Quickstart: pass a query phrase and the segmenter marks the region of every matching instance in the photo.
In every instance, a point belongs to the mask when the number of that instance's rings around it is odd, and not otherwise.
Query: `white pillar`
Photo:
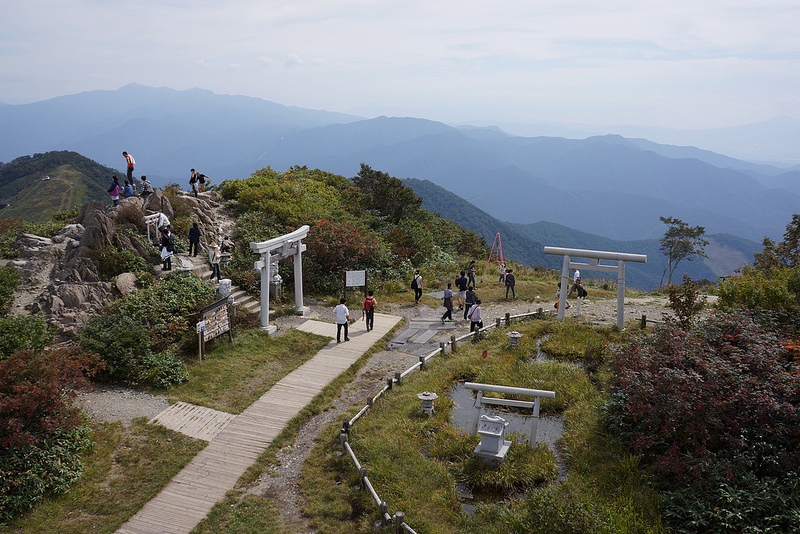
[[[302,255],[303,245],[299,239],[296,243],[297,248],[294,257],[294,281],[295,307],[295,311],[303,316],[310,311],[310,308],[304,306],[303,297],[303,284],[302,261]]]
[[[618,261],[617,302],[617,326],[620,331],[623,330],[624,324],[624,304],[625,282],[625,263],[622,259]]]
[[[567,298],[567,294],[569,290],[569,271],[570,255],[564,255],[563,260],[561,282],[561,289],[559,292],[559,304],[557,312],[557,319],[560,320],[564,319]]]
[[[269,325],[269,296],[270,274],[270,251],[268,251],[262,255],[261,265],[261,303],[260,318],[261,328],[265,330],[269,333],[276,331],[277,327]]]

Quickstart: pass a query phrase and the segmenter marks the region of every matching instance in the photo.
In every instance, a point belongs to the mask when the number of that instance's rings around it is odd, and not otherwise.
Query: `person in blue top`
[[[134,192],[132,187],[129,181],[127,180],[126,179],[125,184],[123,190],[123,196],[126,198],[133,196],[134,196]]]

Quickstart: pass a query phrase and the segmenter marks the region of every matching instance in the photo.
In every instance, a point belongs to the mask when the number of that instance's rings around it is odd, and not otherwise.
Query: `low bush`
[[[776,488],[795,483],[793,470],[800,460],[800,410],[800,375],[790,353],[781,342],[780,334],[760,321],[761,316],[738,310],[733,313],[721,313],[685,330],[673,323],[658,328],[652,337],[636,339],[621,347],[614,358],[611,400],[608,405],[608,425],[628,446],[642,454],[643,461],[652,466],[659,475],[660,487],[667,492],[680,491],[689,483],[697,489],[697,499],[686,515],[698,514],[713,522],[710,514],[739,514],[738,532],[760,527],[769,518],[763,514],[766,507],[752,507],[744,511],[734,499],[721,503],[720,490],[732,492],[747,475],[754,475],[758,481],[775,480]],[[779,510],[787,505],[776,491],[771,506]],[[698,523],[693,532],[706,532]]]
[[[80,417],[80,410],[72,403],[76,390],[89,386],[88,378],[103,365],[94,357],[74,348],[62,348],[54,350],[39,352],[22,351],[0,361],[0,525],[26,509],[30,508],[46,494],[64,492],[81,474],[80,452],[88,447],[87,430]]]
[[[130,250],[107,246],[92,249],[90,258],[97,262],[99,267],[101,277],[105,280],[109,280],[120,274],[127,272],[136,273],[145,273],[154,271],[152,265],[144,259]]]
[[[20,351],[25,350],[37,353],[42,351],[53,339],[53,335],[43,316],[11,315],[0,318],[0,360],[6,359]]]
[[[0,316],[7,314],[13,304],[14,298],[14,293],[19,282],[20,278],[18,271],[12,265],[4,265],[0,267]]]

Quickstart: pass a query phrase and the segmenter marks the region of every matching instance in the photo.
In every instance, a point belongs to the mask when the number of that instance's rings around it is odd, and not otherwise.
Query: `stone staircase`
[[[205,257],[190,257],[184,254],[179,254],[173,257],[173,264],[178,264],[178,269],[190,269],[192,273],[204,280],[211,280],[212,271]],[[231,293],[237,306],[250,312],[257,314],[261,312],[260,300],[248,294],[241,287],[231,284]]]

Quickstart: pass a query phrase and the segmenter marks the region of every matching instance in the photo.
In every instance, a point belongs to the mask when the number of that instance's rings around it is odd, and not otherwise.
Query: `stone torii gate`
[[[561,286],[557,319],[562,320],[564,316],[569,283],[569,271],[572,267],[589,271],[597,271],[613,273],[617,273],[617,328],[622,331],[624,324],[624,301],[625,279],[625,261],[629,261],[641,263],[646,263],[647,255],[564,248],[544,246],[544,254],[563,255]],[[591,263],[580,263],[571,261],[571,257],[589,258]],[[603,265],[599,263],[601,259],[617,261],[617,265]]]
[[[272,277],[278,274],[278,261],[290,256],[294,256],[294,277],[295,311],[304,316],[309,310],[303,303],[302,280],[302,263],[301,258],[302,252],[306,250],[306,245],[300,242],[306,237],[309,231],[309,225],[304,225],[298,229],[290,233],[264,242],[250,243],[250,248],[261,255],[261,259],[254,264],[255,269],[261,273],[261,310],[260,314],[261,328],[272,334],[278,327],[269,324],[269,290]]]

